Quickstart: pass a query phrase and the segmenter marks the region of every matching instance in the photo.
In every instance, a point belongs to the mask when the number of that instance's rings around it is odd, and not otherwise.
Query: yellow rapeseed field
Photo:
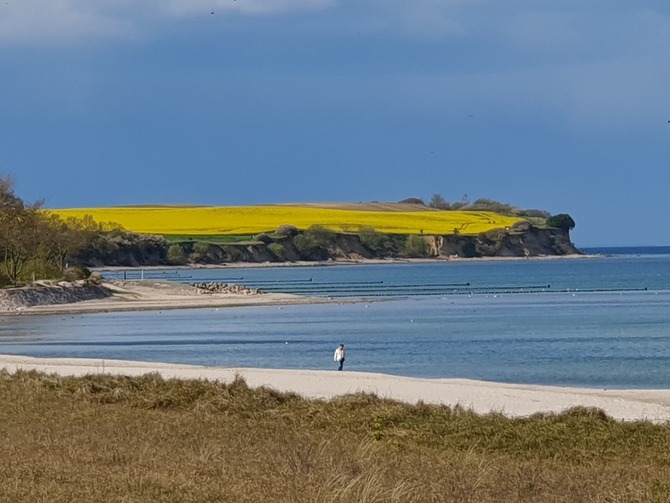
[[[453,234],[456,229],[459,234],[471,235],[497,228],[509,227],[521,218],[481,211],[374,211],[278,205],[261,205],[257,206],[228,206],[218,207],[186,206],[156,206],[55,209],[50,211],[65,219],[69,217],[82,218],[89,214],[97,223],[115,222],[127,230],[140,233],[168,235],[250,235],[273,231],[285,224],[293,225],[299,229],[306,229],[314,225],[320,225],[336,231],[356,232],[365,227],[388,234]]]

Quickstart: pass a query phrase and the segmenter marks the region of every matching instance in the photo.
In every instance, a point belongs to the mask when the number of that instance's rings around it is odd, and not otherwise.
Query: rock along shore
[[[30,307],[38,306],[67,304],[96,299],[103,299],[111,297],[113,293],[110,289],[102,285],[96,285],[85,282],[63,282],[54,283],[48,282],[41,282],[25,287],[8,289],[0,291],[0,311],[20,311]]]

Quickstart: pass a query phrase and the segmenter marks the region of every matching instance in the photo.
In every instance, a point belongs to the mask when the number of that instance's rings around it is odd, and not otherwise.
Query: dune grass
[[[364,210],[282,205],[260,205],[253,206],[204,207],[200,206],[146,206],[99,208],[77,208],[48,210],[66,219],[70,217],[81,218],[89,215],[97,222],[113,222],[119,224],[128,231],[153,234],[199,236],[241,236],[273,231],[283,225],[292,225],[303,230],[315,225],[320,225],[339,232],[357,232],[364,228],[373,228],[379,232],[391,234],[451,234],[456,231],[461,234],[473,235],[495,229],[510,227],[522,218],[482,211],[396,211]]]
[[[0,501],[25,502],[263,502],[632,502],[670,502],[670,427],[645,423],[618,423],[596,410],[575,409],[563,414],[512,420],[499,415],[478,416],[463,409],[422,405],[412,406],[361,394],[328,401],[305,400],[295,395],[250,388],[240,379],[229,385],[204,381],[165,380],[154,374],[136,378],[104,376],[59,377],[30,372],[0,373]]]

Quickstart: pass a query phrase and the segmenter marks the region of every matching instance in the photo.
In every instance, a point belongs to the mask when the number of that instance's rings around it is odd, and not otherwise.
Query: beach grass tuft
[[[670,501],[670,426],[639,422],[618,422],[596,409],[574,408],[560,414],[537,414],[529,418],[511,419],[501,414],[477,415],[461,407],[405,404],[360,393],[329,400],[310,400],[265,388],[251,389],[241,377],[228,384],[202,380],[163,379],[158,373],[134,377],[99,375],[65,377],[22,371],[12,373],[0,371],[0,501],[27,502],[119,501],[148,502],[440,502],[444,501],[483,502],[637,502]]]

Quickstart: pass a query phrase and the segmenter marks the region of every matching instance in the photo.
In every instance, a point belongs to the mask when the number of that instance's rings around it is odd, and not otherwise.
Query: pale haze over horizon
[[[489,198],[518,206],[570,214],[578,224],[571,234],[576,246],[670,245],[668,198],[670,187],[670,7],[669,1],[593,0],[589,1],[507,0],[144,0],[9,0],[0,3],[0,175],[14,177],[16,194],[28,201],[44,200],[47,208],[161,204],[239,205],[293,202],[396,201],[439,194],[451,202]]]

